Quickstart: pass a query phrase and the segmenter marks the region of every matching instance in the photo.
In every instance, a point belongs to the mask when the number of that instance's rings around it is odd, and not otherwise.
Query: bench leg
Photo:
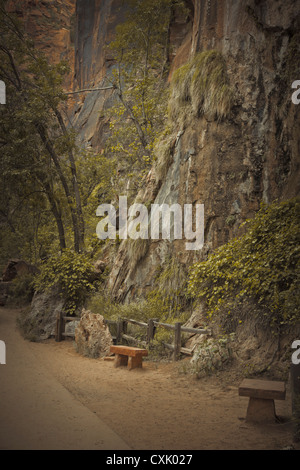
[[[261,399],[250,397],[248,405],[246,420],[248,422],[260,423],[275,422],[276,420],[274,399]]]
[[[139,356],[133,357],[132,356],[128,358],[128,369],[130,370],[136,368],[142,368],[142,356]]]
[[[117,367],[122,366],[126,366],[128,363],[128,356],[119,354],[116,354],[115,357],[114,366]]]

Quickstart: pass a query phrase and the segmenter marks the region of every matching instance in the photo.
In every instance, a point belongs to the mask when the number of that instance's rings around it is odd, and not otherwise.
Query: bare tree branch
[[[64,91],[64,94],[69,95],[81,93],[86,92],[90,92],[106,90],[113,89],[116,87],[114,86],[109,86],[107,87],[103,87],[95,88],[89,89],[91,88],[86,89],[82,89],[71,92],[68,92]]]

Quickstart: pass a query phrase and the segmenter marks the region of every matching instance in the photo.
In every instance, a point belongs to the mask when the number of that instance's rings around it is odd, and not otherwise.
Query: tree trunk
[[[48,181],[44,180],[40,177],[39,176],[38,180],[44,189],[45,192],[47,197],[50,204],[51,211],[55,219],[57,227],[59,238],[60,246],[61,250],[67,249],[66,248],[66,244],[64,227],[62,219],[61,212],[59,206],[56,201],[52,190],[50,185]]]
[[[58,174],[66,195],[70,210],[72,219],[74,238],[74,248],[77,253],[80,251],[80,244],[79,227],[77,213],[76,208],[74,208],[73,203],[74,201],[72,196],[66,179],[64,175],[60,165],[58,156],[57,156],[52,144],[49,139],[47,135],[46,131],[42,125],[36,123],[36,127],[39,134],[43,143],[51,158],[57,170]]]
[[[149,153],[147,149],[146,150],[147,145],[147,141],[145,137],[145,135],[142,129],[140,124],[134,114],[130,106],[124,100],[122,95],[122,91],[118,88],[117,93],[119,98],[129,115],[135,126],[141,143],[146,153],[146,155],[149,155]]]
[[[83,214],[82,210],[81,197],[78,184],[77,177],[77,171],[74,157],[72,149],[68,150],[68,155],[72,176],[72,181],[73,191],[75,196],[77,217],[78,221],[78,235],[79,249],[82,250],[84,249],[84,243],[85,227]],[[61,113],[55,108],[55,113],[59,122],[64,135],[67,136],[68,133],[64,122]]]

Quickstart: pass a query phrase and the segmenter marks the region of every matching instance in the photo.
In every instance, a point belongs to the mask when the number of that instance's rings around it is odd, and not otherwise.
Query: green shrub
[[[73,315],[78,307],[82,306],[87,297],[95,288],[95,272],[94,267],[90,259],[84,254],[74,252],[70,250],[65,250],[58,256],[49,258],[41,267],[40,272],[35,279],[34,286],[37,291],[44,291],[48,290],[55,285],[59,286],[62,295],[66,301],[66,313]]]
[[[30,303],[34,294],[34,274],[24,274],[22,275],[18,275],[12,282],[9,290],[9,294],[12,301],[21,304],[26,303]]]
[[[119,306],[117,302],[113,301],[107,293],[100,287],[97,292],[93,292],[91,296],[87,299],[87,309],[97,314],[101,314],[103,316],[107,319],[113,320],[117,320],[119,317]]]
[[[218,249],[210,255],[207,261],[194,264],[190,271],[188,286],[189,293],[195,298],[204,300],[211,318],[222,309],[223,315],[231,313],[231,308],[236,307],[237,303],[245,300],[254,299],[258,307],[258,311],[263,311],[269,324],[274,327],[279,327],[284,324],[293,324],[300,320],[300,285],[299,281],[300,267],[300,206],[299,197],[285,202],[263,205],[254,218],[246,222],[247,232],[242,236],[233,240]]]
[[[158,360],[162,358],[170,358],[173,352],[164,345],[167,344],[173,344],[174,340],[174,332],[170,330],[160,327],[156,328],[155,336],[153,340],[149,346],[149,356],[151,360]]]

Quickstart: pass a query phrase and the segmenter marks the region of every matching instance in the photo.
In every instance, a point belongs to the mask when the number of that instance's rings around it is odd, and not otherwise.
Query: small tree
[[[166,86],[166,79],[169,62],[169,45],[170,25],[175,8],[180,9],[186,13],[182,2],[178,0],[129,0],[129,11],[125,22],[117,26],[115,39],[110,43],[109,48],[113,53],[116,63],[110,81],[120,102],[109,110],[111,136],[106,149],[110,156],[114,156],[118,162],[120,174],[131,179],[132,190],[136,191],[140,184],[141,178],[150,168],[154,158],[153,147],[155,139],[163,128],[167,111],[168,90]]]

